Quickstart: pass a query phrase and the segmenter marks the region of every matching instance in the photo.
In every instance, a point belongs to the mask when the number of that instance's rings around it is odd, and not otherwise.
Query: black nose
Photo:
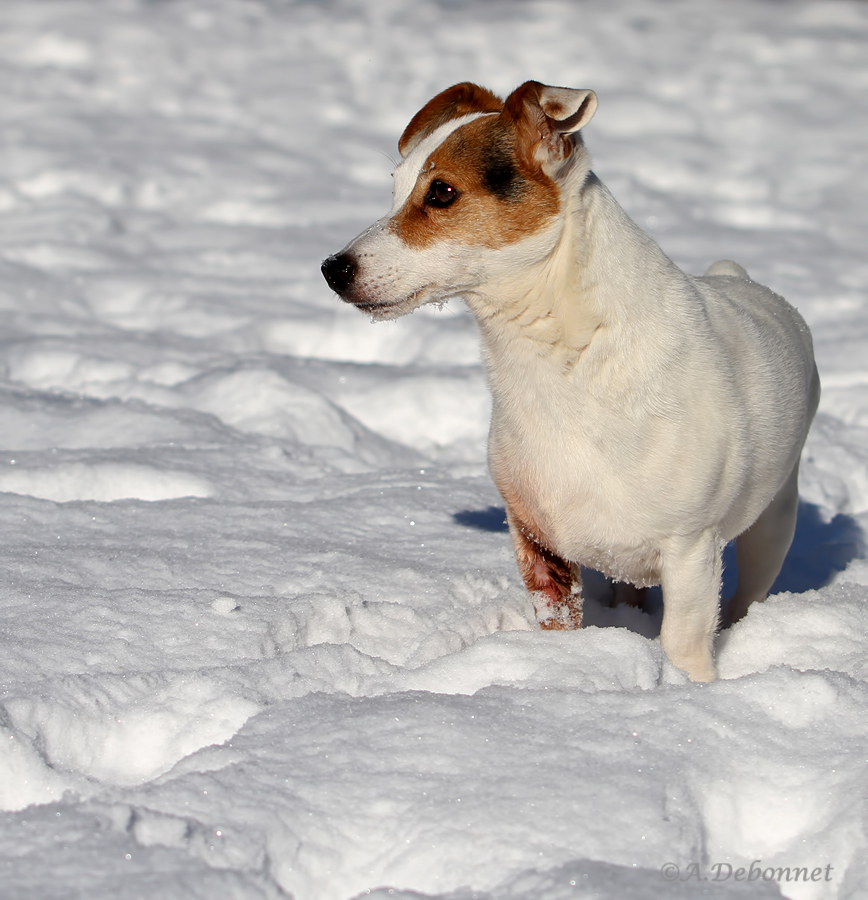
[[[338,294],[343,294],[353,281],[356,273],[356,265],[352,257],[348,254],[339,254],[328,257],[322,264],[321,271],[330,288]]]

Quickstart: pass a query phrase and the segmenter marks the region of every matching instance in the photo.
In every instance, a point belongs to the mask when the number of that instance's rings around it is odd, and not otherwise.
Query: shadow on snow
[[[771,594],[785,592],[800,593],[824,587],[854,559],[864,558],[866,554],[866,538],[858,522],[847,514],[838,514],[829,521],[824,520],[817,505],[800,500],[796,530],[793,542],[782,569],[771,590]],[[658,588],[649,589],[645,602],[645,610],[650,617],[633,608],[619,607],[620,615],[610,609],[614,592],[612,582],[597,573],[583,569],[583,592],[585,596],[585,623],[589,625],[620,625],[651,637],[659,633],[659,626],[662,615],[662,596]],[[488,532],[508,532],[504,507],[491,506],[480,510],[463,510],[452,514],[456,523],[465,527]],[[737,572],[734,543],[730,542],[724,553],[724,570],[723,597],[728,598],[734,592],[737,581]]]

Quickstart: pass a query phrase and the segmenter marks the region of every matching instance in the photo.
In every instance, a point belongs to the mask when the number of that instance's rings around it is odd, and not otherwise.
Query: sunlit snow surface
[[[0,896],[5,900],[56,898],[413,898],[524,900],[720,897],[864,898],[868,877],[868,578],[862,527],[868,527],[868,181],[865,177],[868,3],[558,2],[100,2],[4,0],[0,8],[0,557]],[[825,395],[804,459],[799,534],[775,596],[717,641],[721,682],[691,685],[663,659],[656,636],[660,617],[588,602],[589,628],[573,634],[538,632],[504,532],[502,504],[484,470],[488,401],[473,323],[460,302],[379,326],[339,302],[322,283],[318,263],[388,209],[396,138],[415,111],[445,85],[472,78],[504,94],[526,79],[597,89],[601,107],[585,136],[599,173],[630,213],[688,271],[731,256],[798,306],[813,328]],[[823,869],[820,882],[717,877],[750,867]],[[683,880],[665,881],[663,864],[676,864]]]

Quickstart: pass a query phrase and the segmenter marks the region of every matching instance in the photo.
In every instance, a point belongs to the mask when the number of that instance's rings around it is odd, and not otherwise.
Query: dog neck
[[[491,360],[509,347],[510,355],[517,352],[550,360],[559,367],[572,368],[593,341],[616,325],[618,334],[642,336],[643,309],[664,299],[659,288],[649,297],[648,284],[665,285],[677,290],[684,277],[654,242],[630,219],[600,180],[586,169],[578,186],[563,185],[561,213],[549,229],[522,242],[523,246],[508,248],[509,265],[501,268],[501,277],[489,280],[466,299],[478,319],[487,356]]]

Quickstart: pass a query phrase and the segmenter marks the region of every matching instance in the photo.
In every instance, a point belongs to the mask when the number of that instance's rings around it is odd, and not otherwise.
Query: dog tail
[[[750,280],[750,276],[743,267],[731,260],[720,260],[713,263],[706,271],[704,277],[715,276],[721,276],[736,277],[745,280]]]

